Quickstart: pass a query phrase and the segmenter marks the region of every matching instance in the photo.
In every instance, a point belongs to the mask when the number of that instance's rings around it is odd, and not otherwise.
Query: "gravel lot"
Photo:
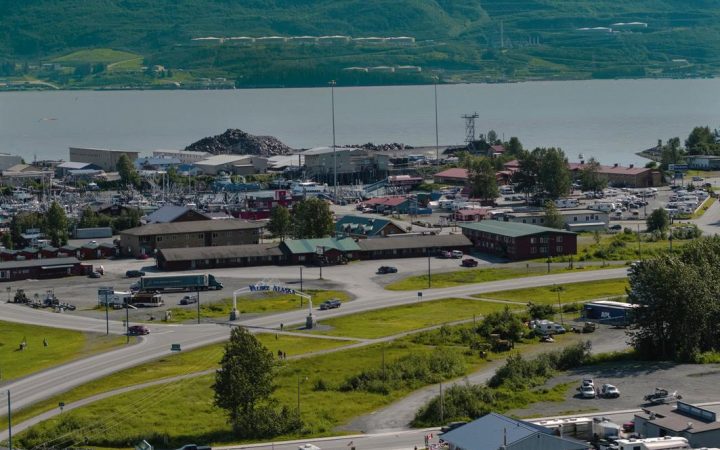
[[[545,385],[552,386],[563,383],[572,383],[565,401],[561,403],[547,402],[535,404],[528,408],[510,411],[510,414],[522,417],[535,417],[570,414],[574,412],[585,412],[634,409],[644,404],[643,397],[653,391],[656,386],[678,392],[688,403],[699,403],[717,400],[715,387],[720,383],[720,365],[716,364],[701,365],[654,362],[623,362],[607,364],[576,370],[564,375],[553,378]],[[576,388],[584,378],[593,378],[597,388],[606,383],[614,384],[622,392],[618,399],[583,399],[578,397]]]

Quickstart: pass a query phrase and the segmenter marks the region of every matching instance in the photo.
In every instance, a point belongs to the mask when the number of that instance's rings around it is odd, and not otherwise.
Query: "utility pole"
[[[441,380],[439,385],[440,395],[440,422],[443,423],[444,421],[444,401],[442,385],[442,381]]]
[[[109,335],[109,306],[108,295],[108,291],[106,288],[104,296],[105,302],[106,322],[106,335],[110,336]]]
[[[129,344],[130,339],[129,328],[129,305],[127,302],[127,297],[125,300],[126,319],[125,323],[126,327],[126,344]]]
[[[638,242],[638,255],[639,259],[642,259],[641,246],[640,226],[640,225],[638,222],[637,226],[638,232],[637,230]]]
[[[8,417],[8,448],[9,450],[13,450],[12,435],[12,427],[11,398],[11,394],[10,390],[7,390]]]
[[[197,323],[200,324],[200,293],[199,288],[196,288],[196,292],[197,308]]]
[[[556,284],[556,289],[558,301],[559,311],[560,313],[561,323],[564,327],[563,310],[560,297],[560,291],[562,288],[561,286],[557,286]]]
[[[337,203],[338,200],[337,181],[337,166],[336,143],[335,120],[334,97],[334,88],[336,85],[336,81],[332,79],[329,83],[331,87],[331,99],[332,121],[332,138],[333,156],[334,192],[334,199]]]
[[[431,253],[428,249],[428,288],[431,288]]]
[[[434,91],[435,119],[435,123],[436,157],[436,161],[439,165],[439,138],[438,115],[438,104],[437,89],[437,85],[439,78],[437,75],[433,76],[434,82]]]

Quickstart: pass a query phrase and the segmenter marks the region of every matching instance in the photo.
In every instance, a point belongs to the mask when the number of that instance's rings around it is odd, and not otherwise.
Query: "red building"
[[[564,255],[574,255],[577,251],[577,234],[572,232],[526,224],[507,222],[501,222],[493,220],[486,220],[481,222],[460,224],[464,235],[472,241],[474,248],[483,253],[489,253],[513,260],[533,259]]]

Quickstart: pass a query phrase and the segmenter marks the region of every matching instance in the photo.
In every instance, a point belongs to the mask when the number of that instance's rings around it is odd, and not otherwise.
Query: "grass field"
[[[531,302],[538,304],[548,304],[557,305],[558,301],[558,289],[561,303],[567,303],[600,298],[621,296],[626,295],[626,289],[628,286],[628,282],[626,278],[621,279],[616,279],[587,282],[562,284],[555,286],[547,286],[496,292],[475,295],[474,297],[506,300],[511,301],[516,301],[524,304]]]
[[[5,381],[14,379],[76,359],[107,350],[120,345],[125,345],[126,338],[119,336],[109,336],[45,327],[5,322],[0,322],[0,380]],[[19,350],[20,344],[23,340],[28,344],[23,351]],[[45,338],[49,344],[46,348],[42,342]]]
[[[226,443],[234,441],[222,411],[213,406],[213,374],[201,377],[148,388],[100,401],[86,407],[64,413],[60,418],[51,419],[23,434],[49,440],[76,427],[81,428],[93,446],[113,447],[121,443],[138,441],[144,439],[157,443],[167,436],[173,448],[184,442],[213,443]],[[280,404],[296,408],[299,390],[301,416],[305,424],[304,430],[297,435],[278,437],[277,440],[310,435],[317,436],[336,434],[332,429],[359,415],[375,410],[409,394],[410,388],[400,388],[387,395],[364,392],[328,390],[314,390],[314,384],[321,379],[329,386],[338,386],[347,378],[365,369],[381,367],[383,357],[387,363],[410,353],[429,352],[433,348],[402,341],[387,344],[383,346],[377,345],[331,354],[284,362],[275,379],[277,389],[274,396]],[[468,371],[477,368],[482,363],[478,356],[466,356]],[[143,414],[137,414],[137,408],[143,408]]]
[[[518,267],[514,268],[497,268],[471,269],[449,272],[435,274],[431,274],[432,288],[443,288],[475,283],[495,281],[533,276],[539,276],[551,274],[566,273],[581,270],[587,271],[607,269],[621,267],[616,265],[609,265],[604,267],[598,266],[584,266],[584,268],[580,268],[576,266],[574,269],[564,268],[552,268],[549,273],[545,266],[534,266],[527,268]],[[414,290],[427,288],[428,282],[427,274],[418,276],[412,276],[387,285],[385,289],[394,290]]]
[[[295,295],[263,292],[237,298],[237,304],[240,314],[261,314],[287,311],[301,308],[301,300],[303,307],[307,307],[307,301]],[[220,302],[211,304],[203,304],[201,294],[201,317],[228,317],[232,309],[232,298],[224,299]],[[336,298],[344,302],[348,301],[350,297],[346,292],[338,291],[306,290],[306,293],[312,296],[313,304],[316,306],[327,299]],[[171,308],[172,317],[170,321],[175,323],[196,320],[197,316],[196,303],[185,307]]]
[[[57,407],[59,402],[69,403],[101,393],[125,387],[160,379],[184,375],[216,368],[223,355],[224,343],[207,346],[192,350],[176,353],[142,365],[124,370],[80,386],[60,395],[51,398],[14,413],[12,418],[17,423]],[[347,345],[347,341],[298,337],[294,336],[267,334],[260,334],[256,336],[274,355],[281,349],[289,357]],[[6,429],[7,421],[0,421],[0,429]]]
[[[321,334],[371,339],[384,337],[404,332],[471,318],[475,315],[479,317],[495,311],[499,311],[505,308],[505,304],[458,298],[445,299],[393,307],[329,319],[320,321],[321,325],[332,326],[331,330],[316,332]]]
[[[88,63],[93,64],[98,63],[111,64],[118,63],[122,61],[135,60],[139,59],[142,63],[142,56],[135,53],[104,48],[81,50],[54,59],[53,61],[59,63],[77,64],[84,63]]]

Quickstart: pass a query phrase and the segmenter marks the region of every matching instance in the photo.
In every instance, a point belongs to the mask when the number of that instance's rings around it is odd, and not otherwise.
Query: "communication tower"
[[[461,116],[465,121],[465,140],[466,144],[471,145],[475,140],[475,120],[480,117],[476,111],[475,113],[471,114],[466,114]]]

